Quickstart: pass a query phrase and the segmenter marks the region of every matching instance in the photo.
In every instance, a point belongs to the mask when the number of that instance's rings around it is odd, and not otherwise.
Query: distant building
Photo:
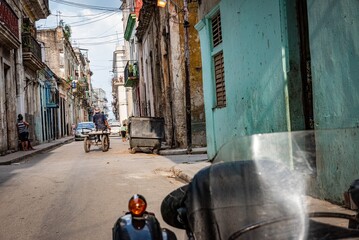
[[[108,103],[108,99],[107,99],[105,90],[104,90],[101,88],[93,88],[92,106],[92,111],[95,107],[99,107],[104,114],[108,115],[109,113]]]
[[[125,81],[124,72],[127,61],[126,52],[124,46],[117,46],[113,54],[113,67],[114,75],[112,81],[112,85],[113,103],[112,101],[113,110],[116,120],[122,123],[124,120],[128,119],[128,117],[133,115],[133,109],[132,92],[131,88],[125,86]]]

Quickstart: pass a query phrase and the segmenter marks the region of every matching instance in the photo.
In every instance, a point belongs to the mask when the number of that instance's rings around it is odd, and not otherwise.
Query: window
[[[221,21],[220,12],[218,11],[211,19],[212,41],[212,59],[214,70],[214,76],[216,96],[216,108],[226,107],[226,96],[225,85],[224,64],[224,60],[222,42],[222,38]]]

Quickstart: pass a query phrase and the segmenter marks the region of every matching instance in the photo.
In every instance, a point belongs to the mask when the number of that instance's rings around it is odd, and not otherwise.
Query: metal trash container
[[[130,143],[131,153],[135,153],[137,151],[141,151],[146,152],[150,151],[157,154],[160,149],[162,140],[164,139],[164,118],[156,117],[130,117],[128,126],[129,138]]]

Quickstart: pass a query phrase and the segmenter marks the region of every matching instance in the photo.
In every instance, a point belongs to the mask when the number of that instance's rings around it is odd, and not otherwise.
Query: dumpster
[[[160,149],[162,140],[164,139],[164,118],[156,117],[130,117],[128,127],[129,139],[130,143],[131,153],[135,153],[138,151],[146,152],[150,151],[157,154]]]

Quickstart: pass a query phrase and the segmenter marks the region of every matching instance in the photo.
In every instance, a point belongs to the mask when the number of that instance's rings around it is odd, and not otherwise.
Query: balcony
[[[137,61],[128,61],[126,65],[124,73],[125,77],[125,82],[124,86],[127,87],[132,87],[137,85],[139,80],[139,70]]]
[[[129,41],[132,35],[134,27],[135,27],[136,19],[136,14],[133,14],[133,13],[129,15],[126,27],[124,36],[125,40]]]
[[[20,47],[19,35],[19,31],[18,18],[11,7],[8,5],[6,1],[0,0],[0,39],[1,45],[9,47],[11,49],[16,49]]]
[[[50,14],[49,4],[49,0],[24,0],[23,3],[24,7],[30,11],[31,15],[33,15],[34,16],[36,21],[42,19],[46,19]]]
[[[22,41],[23,57],[24,65],[29,68],[35,70],[39,70],[43,68],[44,64],[41,59],[41,47],[34,37],[32,37],[30,33],[22,33]]]

